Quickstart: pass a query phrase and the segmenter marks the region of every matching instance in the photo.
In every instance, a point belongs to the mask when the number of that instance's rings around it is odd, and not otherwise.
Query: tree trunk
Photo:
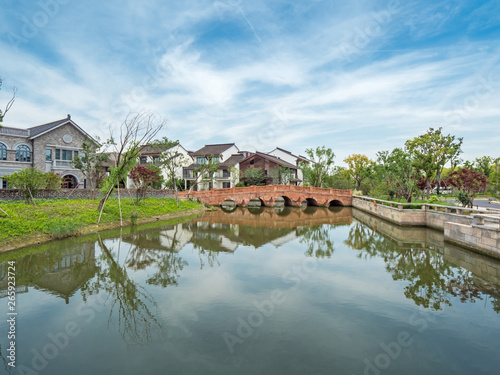
[[[430,177],[427,177],[426,180],[427,199],[428,200],[430,200],[430,192],[431,190]]]

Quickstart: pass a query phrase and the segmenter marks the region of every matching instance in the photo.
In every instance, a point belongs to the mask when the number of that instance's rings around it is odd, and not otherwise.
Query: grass
[[[48,200],[36,199],[36,205],[29,205],[23,202],[16,201],[10,202],[0,202],[0,207],[9,215],[6,216],[0,212],[0,243],[22,238],[29,238],[41,234],[49,235],[55,238],[63,238],[77,233],[84,227],[96,224],[99,216],[98,207],[99,200],[88,200],[78,199],[72,200],[54,199]],[[131,211],[137,211],[138,218],[153,217],[172,213],[188,211],[201,208],[201,204],[195,201],[179,201],[179,207],[176,207],[175,200],[171,198],[146,198],[138,204],[131,198],[124,198],[120,201],[124,222],[130,223]],[[105,206],[101,220],[103,224],[119,221],[120,217],[117,199],[110,199]]]

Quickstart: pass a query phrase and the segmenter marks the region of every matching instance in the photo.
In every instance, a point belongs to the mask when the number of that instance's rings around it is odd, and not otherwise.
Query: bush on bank
[[[7,213],[7,217],[0,212],[0,243],[22,238],[28,238],[40,234],[46,234],[56,238],[62,238],[76,233],[85,227],[96,224],[99,214],[97,208],[100,200],[77,199],[73,200],[46,200],[36,199],[34,205],[28,205],[22,202],[1,202],[0,207]],[[179,201],[179,207],[176,206],[175,199],[171,198],[147,198],[137,204],[133,198],[122,198],[121,205],[124,223],[130,223],[131,212],[137,212],[138,218],[152,217],[172,213],[188,211],[201,208],[201,204],[195,201]],[[111,199],[106,203],[101,220],[102,224],[120,221],[118,199]]]

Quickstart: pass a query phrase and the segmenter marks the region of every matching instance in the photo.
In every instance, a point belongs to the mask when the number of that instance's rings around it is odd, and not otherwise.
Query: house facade
[[[8,183],[3,177],[26,168],[34,167],[43,172],[52,172],[62,177],[63,181],[62,188],[86,188],[86,180],[81,171],[72,167],[72,161],[76,155],[81,155],[81,146],[84,139],[89,139],[95,142],[91,137],[72,120],[69,114],[67,118],[45,124],[24,129],[3,126],[0,130],[0,188],[8,188]]]
[[[179,166],[175,169],[175,176],[179,179],[183,179],[183,169],[193,163],[193,160],[189,151],[179,144],[170,148],[163,148],[153,147],[149,145],[144,146],[141,150],[138,162],[138,165],[148,166],[149,165],[157,165],[159,168],[160,158],[163,153],[167,153],[177,158]],[[169,178],[170,172],[163,168],[162,171],[162,175],[165,181]],[[135,185],[131,178],[127,178],[127,188],[135,188]]]
[[[232,187],[239,182],[239,162],[244,159],[247,153],[240,151],[233,142],[228,144],[216,144],[208,145],[190,154],[194,162],[190,165],[183,168],[183,177],[185,181],[185,190],[189,189],[194,186],[194,190],[207,190],[213,188],[228,188]],[[216,172],[209,176],[200,176],[197,171],[198,168],[209,161],[209,159],[219,163],[219,167]]]
[[[298,184],[299,181],[298,176],[298,168],[297,166],[286,161],[271,155],[257,151],[257,152],[240,161],[239,166],[243,177],[248,169],[257,168],[261,169],[263,178],[262,183],[267,185],[276,184]],[[244,176],[242,180],[246,180]]]
[[[307,163],[311,162],[305,157],[300,155],[295,155],[288,151],[278,147],[273,150],[267,153],[268,154],[276,157],[296,166],[297,168],[297,179],[301,181],[297,181],[297,185],[303,185],[303,174],[300,168],[300,163]]]

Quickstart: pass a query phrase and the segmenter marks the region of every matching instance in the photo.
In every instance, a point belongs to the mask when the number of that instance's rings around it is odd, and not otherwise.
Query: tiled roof
[[[202,148],[192,153],[192,157],[201,156],[219,155],[223,152],[235,145],[234,143],[230,143],[226,144],[218,144],[206,145]]]
[[[30,132],[30,137],[34,137],[51,129],[58,126],[70,121],[70,117],[68,114],[68,117],[63,119],[48,123],[28,128]]]
[[[154,155],[159,154],[169,149],[170,148],[164,147],[160,147],[148,145],[144,145],[141,149],[140,153],[142,154],[140,155]],[[170,147],[171,148],[175,146]]]
[[[298,156],[287,150],[283,149],[279,147],[276,147],[276,150],[279,150],[292,156],[303,161],[309,162],[309,160],[305,157],[301,155],[298,155]]]
[[[231,155],[228,159],[220,163],[220,167],[227,167],[234,166],[239,163],[239,162],[245,158],[244,154],[238,153],[240,154],[235,154]]]
[[[277,157],[262,152],[256,151],[254,154],[250,155],[246,158],[244,160],[248,159],[257,155],[264,158],[274,162],[279,165],[286,167],[290,169],[298,169],[297,166],[296,166],[281,159]]]

